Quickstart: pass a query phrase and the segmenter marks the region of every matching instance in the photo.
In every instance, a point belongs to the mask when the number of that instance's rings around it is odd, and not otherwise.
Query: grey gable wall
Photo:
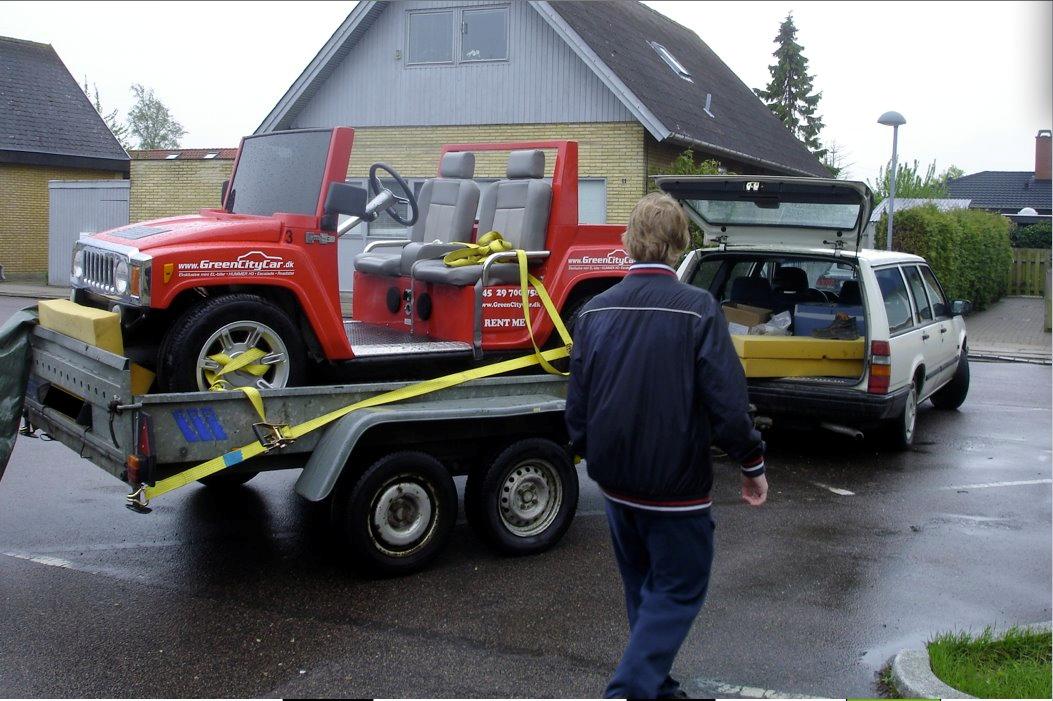
[[[577,122],[631,122],[635,118],[543,20],[525,0],[506,2],[426,2],[410,0],[391,2],[360,41],[291,122],[291,128],[345,125],[358,127],[435,125],[513,124]],[[427,66],[406,66],[405,10],[509,4],[509,60],[505,62]],[[395,60],[395,50],[402,50],[402,59]]]

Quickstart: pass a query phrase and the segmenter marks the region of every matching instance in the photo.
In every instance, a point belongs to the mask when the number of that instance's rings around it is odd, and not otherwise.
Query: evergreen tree
[[[775,40],[777,47],[773,55],[778,61],[768,67],[772,78],[765,90],[755,89],[756,94],[766,103],[769,108],[816,157],[822,160],[827,156],[827,151],[820,143],[819,134],[824,125],[821,118],[817,113],[817,106],[823,93],[813,93],[813,77],[808,74],[808,62],[803,53],[803,47],[795,41],[797,32],[791,12],[781,24]]]

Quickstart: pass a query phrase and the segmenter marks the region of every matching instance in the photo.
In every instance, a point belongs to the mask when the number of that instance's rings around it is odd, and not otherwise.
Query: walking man
[[[588,473],[603,490],[616,561],[623,581],[630,632],[629,642],[604,696],[616,698],[687,698],[669,673],[676,655],[705,599],[713,553],[714,523],[710,514],[710,494],[713,478],[709,446],[714,443],[742,465],[742,497],[749,505],[760,506],[766,500],[767,484],[764,474],[764,445],[749,416],[746,381],[718,304],[708,292],[679,282],[672,266],[690,242],[687,219],[679,204],[665,194],[646,195],[633,209],[623,240],[628,254],[636,260],[625,279],[587,303],[576,322],[565,417],[574,450],[587,459]]]

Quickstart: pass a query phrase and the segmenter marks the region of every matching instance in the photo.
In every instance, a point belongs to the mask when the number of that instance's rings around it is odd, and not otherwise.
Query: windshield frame
[[[321,217],[323,213],[324,203],[328,183],[332,180],[332,170],[338,129],[330,128],[310,128],[267,132],[243,137],[239,146],[222,206],[225,212],[242,216],[270,217],[279,214],[290,214],[296,216]],[[324,158],[320,166],[321,174],[318,194],[312,212],[286,212],[278,209],[268,214],[262,214],[232,211],[236,203],[236,189],[237,178],[242,166],[242,159],[247,143],[257,139],[279,139],[287,136],[308,133],[329,133]],[[350,151],[350,142],[347,149]]]

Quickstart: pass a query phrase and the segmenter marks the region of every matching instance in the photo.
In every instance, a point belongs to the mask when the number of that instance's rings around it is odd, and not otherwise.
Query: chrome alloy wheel
[[[371,511],[370,524],[370,533],[376,545],[388,554],[402,556],[408,555],[426,542],[434,529],[436,508],[433,495],[422,485],[402,477],[382,488]]]
[[[563,490],[556,468],[545,460],[528,459],[513,467],[505,477],[501,490],[498,507],[501,522],[510,533],[520,537],[529,537],[544,532],[552,523],[558,514],[563,498]]]
[[[905,443],[909,444],[912,442],[915,430],[918,405],[916,387],[912,386],[908,394],[904,410],[903,425],[903,434]]]
[[[290,374],[290,357],[288,349],[279,335],[270,327],[260,322],[246,320],[229,323],[215,331],[205,342],[199,352],[197,360],[197,383],[200,390],[205,391],[212,387],[208,375],[216,376],[226,364],[250,350],[256,350],[263,355],[251,365],[223,375],[221,379],[235,387],[251,386],[260,389],[284,388],[288,382]]]

